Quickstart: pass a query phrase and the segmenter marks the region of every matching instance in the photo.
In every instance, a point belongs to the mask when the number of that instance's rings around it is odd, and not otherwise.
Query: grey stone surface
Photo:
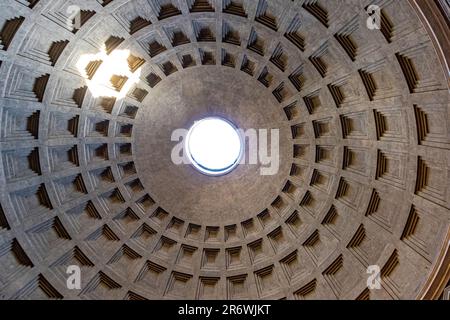
[[[209,0],[214,12],[190,12],[199,2],[188,0],[40,1],[6,0],[0,6],[0,299],[58,298],[73,299],[284,299],[412,299],[420,297],[441,259],[440,254],[448,243],[450,216],[450,108],[448,83],[430,35],[407,0],[378,1],[387,22],[380,31],[366,29],[368,0],[233,1],[232,5],[241,4],[244,11],[229,8],[230,0]],[[175,167],[169,160],[172,143],[168,138],[174,128],[189,127],[195,120],[212,114],[225,116],[242,128],[279,128],[281,132],[281,164],[279,173],[272,177],[260,177],[256,167],[242,166],[223,178],[207,178],[188,166]],[[144,59],[139,83],[118,100],[94,96],[76,65],[82,55],[98,53],[102,48],[131,51],[130,65]],[[82,290],[68,290],[66,268],[74,264],[82,266]],[[368,291],[366,268],[370,265],[381,266],[382,289]],[[75,30],[66,22],[67,6],[78,4],[83,11],[81,28]],[[175,10],[160,9],[170,2]]]
[[[290,171],[292,159],[291,131],[285,120],[284,112],[276,100],[263,86],[244,73],[237,73],[229,68],[213,67],[187,69],[179,72],[162,83],[151,94],[148,103],[139,110],[135,125],[135,143],[136,167],[141,176],[142,181],[156,201],[169,212],[178,212],[177,217],[198,224],[204,224],[212,226],[223,226],[246,220],[263,211],[279,194]],[[172,148],[179,142],[171,142],[171,133],[178,128],[189,129],[195,121],[210,116],[219,116],[230,120],[239,128],[244,130],[253,129],[280,129],[280,160],[281,166],[276,176],[263,176],[260,172],[261,165],[244,164],[240,165],[228,175],[219,177],[210,177],[197,172],[191,165],[174,165],[171,159]]]

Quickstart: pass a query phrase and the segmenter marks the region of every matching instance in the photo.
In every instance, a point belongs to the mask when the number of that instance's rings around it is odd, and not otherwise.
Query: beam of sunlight
[[[76,65],[79,72],[85,77],[87,86],[94,97],[108,97],[123,98],[135,84],[140,81],[141,68],[140,68],[133,72],[130,69],[128,62],[128,58],[130,55],[130,50],[115,50],[108,55],[105,50],[101,50],[98,54],[86,54],[81,56]],[[114,86],[110,79],[114,77],[112,76],[126,77],[123,85],[118,88]],[[87,69],[93,62],[98,62],[99,65],[92,76],[89,75]]]

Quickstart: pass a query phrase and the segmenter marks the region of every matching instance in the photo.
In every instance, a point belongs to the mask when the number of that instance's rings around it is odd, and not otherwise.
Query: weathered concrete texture
[[[224,226],[244,221],[265,210],[270,203],[277,197],[290,172],[292,160],[291,130],[286,121],[283,110],[274,97],[263,87],[244,73],[240,74],[231,69],[218,66],[206,68],[194,68],[181,71],[157,87],[151,94],[148,104],[141,108],[137,117],[135,127],[135,146],[136,166],[143,183],[151,192],[152,197],[168,212],[178,212],[177,217],[193,223],[214,226]],[[172,132],[179,128],[189,129],[195,121],[207,116],[218,116],[228,119],[241,129],[276,129],[280,130],[280,159],[281,167],[275,176],[261,176],[260,165],[242,164],[225,177],[209,177],[198,172],[190,165],[176,165],[172,163],[171,156],[172,149],[178,142],[171,142]]]
[[[0,7],[0,299],[58,298],[73,299],[282,299],[409,299],[421,297],[442,266],[444,248],[448,246],[450,219],[450,107],[448,83],[433,41],[407,0],[381,1],[385,23],[379,31],[366,28],[368,0],[258,0],[207,0],[147,0],[82,1],[44,0],[28,2],[10,0]],[[225,116],[241,128],[280,128],[281,169],[275,176],[260,176],[257,166],[241,166],[226,176],[211,178],[200,174],[190,166],[175,166],[170,160],[172,130],[189,127],[195,120],[211,115]],[[103,46],[107,51],[129,50],[129,70],[141,70],[140,81],[121,98],[94,97],[85,79],[96,75],[101,62],[92,60],[81,74],[76,65],[82,55],[98,53]],[[69,290],[66,286],[66,267],[75,264],[82,267],[82,290]],[[381,266],[382,289],[368,291],[366,268],[370,265]],[[81,25],[75,31],[62,16],[70,3],[82,8]],[[116,75],[108,85],[119,92],[127,80]]]

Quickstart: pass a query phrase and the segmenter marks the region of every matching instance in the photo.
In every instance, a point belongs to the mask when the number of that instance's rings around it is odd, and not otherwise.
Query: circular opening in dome
[[[190,129],[186,138],[185,147],[188,157],[193,166],[199,171],[208,175],[223,175],[230,172],[238,165],[243,153],[243,147],[242,138],[236,127],[230,121],[220,118],[212,117],[196,121]]]

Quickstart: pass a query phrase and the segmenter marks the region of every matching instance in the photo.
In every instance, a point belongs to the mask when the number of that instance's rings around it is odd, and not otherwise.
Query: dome
[[[442,293],[450,278],[450,173],[449,8],[445,1],[287,0],[9,0],[0,4],[0,299],[437,299]],[[80,287],[72,288],[68,281],[71,267],[81,272]],[[375,289],[368,287],[371,270],[378,270],[381,286]],[[209,120],[224,131],[196,131]],[[252,161],[252,151],[258,150],[257,158],[271,161]],[[259,139],[252,150],[251,137]]]

